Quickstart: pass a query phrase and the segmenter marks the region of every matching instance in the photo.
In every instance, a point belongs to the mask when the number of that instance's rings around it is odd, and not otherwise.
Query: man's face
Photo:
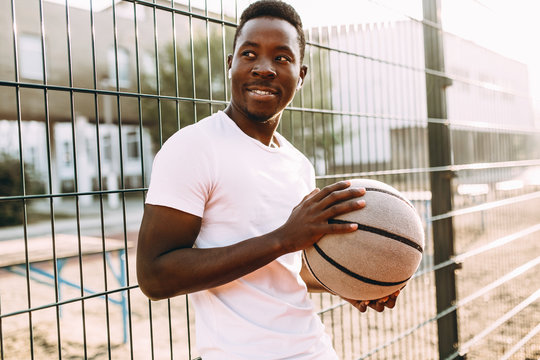
[[[303,81],[307,68],[300,64],[300,53],[297,31],[291,24],[284,20],[268,17],[259,17],[246,22],[237,40],[233,55],[227,60],[232,73],[232,94],[231,105],[249,119],[262,122],[274,117],[281,112],[292,100],[299,82]]]

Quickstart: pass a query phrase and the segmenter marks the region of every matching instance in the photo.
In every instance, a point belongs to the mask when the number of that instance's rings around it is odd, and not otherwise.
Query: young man
[[[364,207],[363,189],[350,188],[346,181],[315,190],[314,170],[309,161],[276,131],[283,111],[303,84],[307,69],[302,63],[305,43],[300,17],[291,6],[276,0],[263,0],[250,5],[242,15],[234,41],[234,53],[228,57],[229,76],[232,83],[231,101],[226,109],[181,130],[171,137],[156,156],[139,236],[137,255],[137,271],[140,288],[150,299],[161,299],[189,293],[196,311],[197,344],[203,360],[304,359],[332,360],[337,356],[307,295],[307,289],[320,290],[316,282],[303,271],[300,251],[316,242],[325,234],[356,231],[356,224],[328,224],[328,219]],[[349,301],[363,312],[368,305],[379,311],[394,306],[397,294],[378,302]]]

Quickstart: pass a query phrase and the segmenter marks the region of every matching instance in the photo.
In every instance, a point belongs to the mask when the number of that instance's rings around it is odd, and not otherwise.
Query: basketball
[[[379,181],[367,179],[351,179],[351,187],[363,187],[367,190],[363,197],[367,205],[362,209],[338,216],[328,222],[344,223],[358,223],[357,231],[345,234],[327,234],[316,243],[303,251],[304,261],[311,274],[329,291],[345,298],[357,300],[373,300],[385,297],[404,287],[419,266],[424,248],[424,230],[420,217],[411,202],[392,186]]]

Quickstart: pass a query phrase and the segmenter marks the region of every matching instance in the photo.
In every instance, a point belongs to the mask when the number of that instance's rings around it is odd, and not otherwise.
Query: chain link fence
[[[135,275],[135,246],[154,154],[172,133],[225,107],[230,96],[225,59],[232,50],[232,41],[239,15],[248,2],[232,1],[97,1],[2,0],[0,4],[0,208],[0,359],[90,358],[95,359],[196,359],[193,318],[188,295],[152,303],[139,291]],[[423,262],[391,311],[359,313],[347,303],[327,294],[310,295],[342,359],[530,359],[540,358],[540,279],[538,275],[540,260],[540,133],[529,88],[527,66],[443,30],[440,17],[446,6],[435,0],[410,1],[415,11],[404,11],[391,1],[363,1],[353,2],[375,20],[343,26],[307,26],[305,64],[310,68],[303,88],[284,113],[279,130],[315,164],[318,186],[349,178],[369,177],[392,184],[414,202],[427,230]],[[337,2],[344,11],[354,3]]]

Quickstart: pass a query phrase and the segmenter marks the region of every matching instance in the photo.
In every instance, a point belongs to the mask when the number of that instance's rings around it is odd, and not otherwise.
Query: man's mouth
[[[255,96],[260,97],[272,97],[277,96],[279,92],[275,89],[273,87],[261,85],[252,85],[247,87],[248,92],[249,92]]]
[[[256,89],[252,90],[249,90],[252,92],[259,95],[274,95],[274,93],[269,91],[260,90]]]

